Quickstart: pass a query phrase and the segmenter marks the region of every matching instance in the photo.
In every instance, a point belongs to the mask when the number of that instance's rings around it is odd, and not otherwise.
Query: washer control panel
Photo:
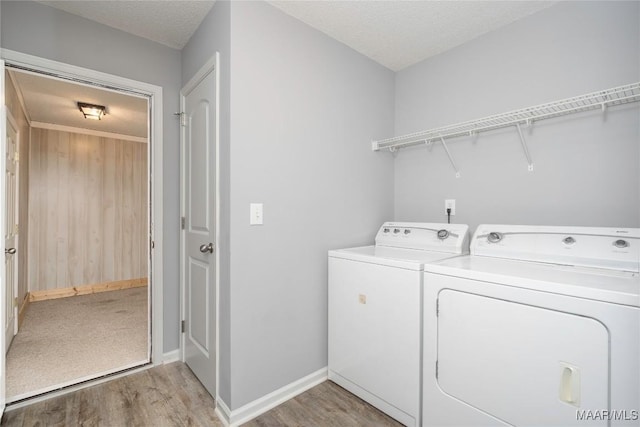
[[[409,249],[424,250],[428,250],[452,253],[464,253],[468,252],[468,226],[463,224],[423,223],[401,222],[387,222],[382,225],[377,234],[375,241],[377,246],[384,246]]]
[[[640,271],[640,229],[636,228],[572,227],[500,225],[479,225],[471,241],[470,250],[472,255],[495,257],[531,261],[537,261],[557,264],[604,268],[635,272]]]

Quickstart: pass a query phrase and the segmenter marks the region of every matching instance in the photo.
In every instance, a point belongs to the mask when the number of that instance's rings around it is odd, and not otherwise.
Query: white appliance
[[[480,225],[471,242],[469,255],[425,266],[423,366],[423,426],[482,426],[493,425],[536,426],[639,426],[640,388],[640,279],[638,274],[640,261],[640,229],[490,225]]]
[[[422,286],[423,264],[463,254],[468,244],[468,226],[455,224],[407,223],[386,222],[378,231],[374,246],[329,251],[328,340],[328,375],[331,380],[408,426],[417,426],[420,422],[421,396]]]

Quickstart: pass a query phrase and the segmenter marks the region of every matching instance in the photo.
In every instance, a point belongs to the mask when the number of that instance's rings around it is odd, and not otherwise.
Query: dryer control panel
[[[640,229],[636,228],[574,227],[502,225],[479,225],[471,241],[470,250],[472,255],[551,263],[565,265],[604,268],[615,270],[636,272],[640,271]]]
[[[404,222],[385,222],[381,227],[376,235],[375,242],[376,246],[382,246],[409,249],[434,251],[461,254],[468,252],[468,225],[461,224],[426,223]]]

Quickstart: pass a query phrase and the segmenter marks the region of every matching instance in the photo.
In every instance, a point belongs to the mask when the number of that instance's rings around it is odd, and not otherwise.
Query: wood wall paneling
[[[147,275],[147,144],[53,130],[33,128],[30,152],[29,226],[32,230],[29,242],[29,251],[33,258],[30,263],[29,291],[38,291],[140,278]]]

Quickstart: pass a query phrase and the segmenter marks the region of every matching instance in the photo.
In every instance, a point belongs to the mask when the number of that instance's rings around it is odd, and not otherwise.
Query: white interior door
[[[5,272],[6,280],[5,295],[6,293],[4,322],[5,330],[5,352],[7,351],[17,331],[17,306],[15,299],[17,293],[18,263],[17,247],[18,241],[18,137],[17,125],[7,111],[6,116],[5,165],[5,225],[4,229],[5,249]]]
[[[191,89],[184,93],[182,121],[183,149],[183,178],[184,188],[183,209],[184,227],[182,260],[184,283],[184,360],[211,395],[215,397],[216,381],[216,230],[216,120],[216,70],[212,70]]]
[[[5,64],[3,60],[0,60],[0,152],[4,153],[6,149],[6,133],[5,129],[6,125],[5,88]],[[0,416],[4,411],[6,400],[6,355],[4,351],[0,351]],[[5,263],[0,263],[0,319],[5,319],[5,306],[6,302],[2,299],[6,298],[4,291],[6,287],[5,268]],[[5,232],[5,209],[0,209],[0,231],[4,236]],[[0,348],[5,348],[5,329],[0,327]],[[0,189],[4,189],[5,173],[0,173]],[[0,170],[4,170],[5,157],[3,154],[0,158]],[[7,249],[3,238],[0,242],[0,250]]]

